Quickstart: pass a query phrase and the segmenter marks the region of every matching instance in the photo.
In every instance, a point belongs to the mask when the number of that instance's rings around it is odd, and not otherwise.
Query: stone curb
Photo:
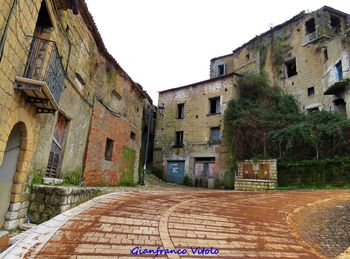
[[[26,258],[34,258],[37,254],[57,231],[61,227],[69,220],[83,211],[91,207],[96,204],[102,199],[112,196],[124,196],[126,193],[117,193],[113,192],[115,193],[111,193],[96,197],[78,206],[66,211],[43,223],[34,228],[27,231],[23,233],[23,237],[15,243],[2,253],[0,255],[0,259],[4,258],[9,259],[18,259],[23,258],[26,254]]]

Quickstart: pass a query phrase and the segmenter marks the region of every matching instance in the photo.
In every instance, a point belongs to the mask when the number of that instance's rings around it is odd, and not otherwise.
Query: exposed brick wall
[[[141,138],[141,132],[140,128],[136,128],[127,120],[114,114],[98,101],[96,100],[93,110],[85,162],[84,179],[84,183],[89,186],[108,185],[118,185],[120,179],[125,172],[126,167],[125,163],[129,162],[123,156],[123,152],[126,147],[135,150],[136,154],[134,164],[134,178],[137,179],[137,162],[139,154]],[[111,161],[105,161],[105,150],[107,137],[113,141],[113,149]],[[132,130],[136,135],[135,140],[131,139],[130,136]]]

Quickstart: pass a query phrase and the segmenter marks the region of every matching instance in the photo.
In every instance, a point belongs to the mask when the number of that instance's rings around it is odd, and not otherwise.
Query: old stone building
[[[325,6],[311,13],[302,12],[291,19],[254,38],[229,54],[219,57],[213,58],[210,63],[210,80],[187,86],[166,90],[159,93],[159,103],[160,115],[158,119],[154,152],[154,162],[164,173],[164,178],[171,182],[184,183],[193,183],[200,186],[218,186],[224,182],[229,162],[224,146],[220,144],[220,139],[223,132],[222,113],[225,108],[225,103],[233,98],[238,98],[234,84],[235,75],[243,75],[250,72],[266,73],[271,80],[272,84],[295,96],[299,103],[301,111],[320,110],[327,110],[344,112],[350,117],[349,67],[350,43],[350,15],[329,7]],[[215,109],[220,112],[212,114]]]
[[[242,73],[253,71],[260,73],[266,72],[272,83],[295,96],[299,102],[301,111],[320,110],[327,110],[344,112],[350,117],[349,73],[350,37],[350,16],[338,10],[325,6],[311,13],[302,12],[291,19],[254,38],[235,50],[230,54],[212,59],[210,65],[210,78],[233,72]]]
[[[209,188],[218,187],[222,184],[226,174],[229,173],[227,166],[228,153],[223,145],[221,145],[223,130],[223,113],[229,100],[238,97],[235,85],[237,73],[229,73],[225,75],[189,85],[166,90],[159,93],[159,110],[156,131],[153,162],[155,166],[163,170],[165,179],[170,182],[190,184]]]
[[[0,167],[0,227],[13,228],[24,219],[28,205],[28,176],[35,171],[42,171],[46,176],[58,178],[76,171],[84,172],[84,182],[88,185],[117,185],[122,180],[134,184],[138,179],[138,161],[141,145],[141,133],[144,106],[152,105],[152,101],[139,84],[135,83],[108,52],[84,1],[60,0],[2,0],[0,11]]]

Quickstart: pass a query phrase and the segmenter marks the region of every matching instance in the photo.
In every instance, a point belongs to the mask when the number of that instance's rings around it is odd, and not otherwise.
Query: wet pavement
[[[157,252],[157,258],[211,258],[215,257],[226,258],[323,258],[328,255],[326,250],[320,249],[317,243],[325,242],[323,238],[311,243],[305,234],[312,231],[299,221],[306,212],[312,212],[307,208],[332,208],[331,217],[339,213],[346,223],[349,219],[343,209],[348,208],[344,201],[350,201],[350,190],[300,191],[242,192],[207,190],[194,190],[190,188],[179,188],[173,187],[165,190],[121,192],[106,195],[61,215],[39,227],[30,237],[16,244],[8,254],[9,258],[154,258]],[[347,243],[339,237],[331,241],[327,239],[327,244],[341,244],[341,248]],[[165,254],[165,249],[176,251],[181,254]],[[334,223],[329,222],[329,227]],[[340,224],[338,229],[343,229]]]

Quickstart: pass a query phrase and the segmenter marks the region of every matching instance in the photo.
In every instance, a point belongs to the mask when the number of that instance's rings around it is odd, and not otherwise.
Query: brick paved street
[[[157,247],[169,249],[187,249],[188,254],[180,255],[167,255],[171,258],[200,258],[204,257],[239,258],[251,257],[260,258],[322,258],[322,254],[315,250],[315,245],[310,246],[301,238],[300,227],[296,222],[308,207],[322,207],[326,201],[335,204],[350,200],[350,192],[346,190],[322,191],[260,192],[240,192],[196,190],[188,188],[174,188],[167,190],[119,193],[114,193],[99,199],[91,206],[73,216],[55,232],[42,249],[38,249],[41,241],[37,241],[22,257],[27,258],[132,258],[131,250],[138,246],[144,249],[157,249]],[[203,255],[193,254],[189,247],[215,248],[219,250],[218,255]],[[154,258],[154,254],[142,256],[142,258]],[[162,254],[156,258],[168,258]],[[141,257],[135,254],[133,258]]]

